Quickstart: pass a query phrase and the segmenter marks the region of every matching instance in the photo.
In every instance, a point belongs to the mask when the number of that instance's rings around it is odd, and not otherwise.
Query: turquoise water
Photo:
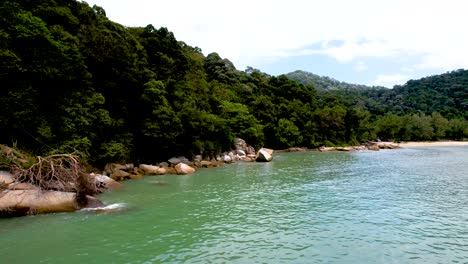
[[[298,153],[276,154],[272,163],[240,163],[213,169],[202,169],[190,176],[151,176],[144,179],[125,182],[125,189],[99,196],[107,204],[123,204],[123,211],[108,213],[82,212],[35,216],[0,220],[0,263],[426,263],[468,263],[468,147],[432,147],[366,152],[340,153]]]

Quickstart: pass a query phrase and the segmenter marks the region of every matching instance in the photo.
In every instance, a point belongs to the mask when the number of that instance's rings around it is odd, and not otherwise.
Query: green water
[[[106,204],[123,203],[125,210],[111,213],[82,212],[35,216],[0,220],[0,263],[426,263],[468,263],[468,147],[420,148],[366,152],[340,153],[301,153],[277,154],[272,163],[240,163],[213,169],[203,169],[190,176],[154,176],[139,180],[125,182],[125,189],[99,196]],[[166,186],[154,181],[167,182]]]

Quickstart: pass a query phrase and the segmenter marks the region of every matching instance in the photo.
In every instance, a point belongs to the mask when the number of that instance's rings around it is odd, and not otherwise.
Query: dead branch
[[[12,170],[18,182],[30,183],[39,187],[43,190],[53,190],[69,192],[74,192],[78,194],[77,196],[86,195],[92,195],[98,193],[94,182],[84,171],[77,156],[70,154],[57,154],[46,157],[37,156],[37,161],[28,168],[22,168],[19,166],[13,165]]]

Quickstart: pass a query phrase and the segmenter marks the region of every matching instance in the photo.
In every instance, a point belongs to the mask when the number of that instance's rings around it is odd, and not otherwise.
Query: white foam
[[[128,206],[126,203],[113,203],[115,204],[110,204],[105,206],[92,208],[85,208],[80,211],[120,211],[125,209],[129,207]]]

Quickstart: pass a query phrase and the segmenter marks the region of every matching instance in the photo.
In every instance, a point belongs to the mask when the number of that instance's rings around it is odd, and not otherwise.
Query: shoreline
[[[403,142],[399,143],[399,146],[403,148],[408,147],[436,147],[455,146],[468,146],[468,141],[424,141],[420,142],[418,141],[410,141],[408,142]]]

